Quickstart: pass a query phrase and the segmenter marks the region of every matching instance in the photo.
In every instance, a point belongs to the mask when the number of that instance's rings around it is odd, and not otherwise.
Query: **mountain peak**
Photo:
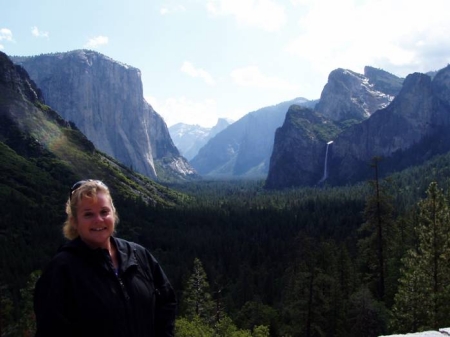
[[[341,68],[332,71],[329,76],[328,81],[322,92],[320,100],[315,109],[320,112],[325,116],[335,121],[354,120],[360,121],[366,119],[377,110],[384,108],[391,102],[400,89],[402,84],[402,80],[386,72],[375,69],[367,66],[365,70],[368,75],[364,74],[360,74],[350,70]]]

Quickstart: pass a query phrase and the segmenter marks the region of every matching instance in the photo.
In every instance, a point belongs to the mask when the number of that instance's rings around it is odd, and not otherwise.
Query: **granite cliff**
[[[351,181],[367,178],[367,165],[374,156],[384,158],[386,168],[391,171],[395,171],[405,168],[409,165],[421,163],[435,154],[448,152],[450,147],[446,130],[450,124],[450,67],[446,67],[437,73],[433,79],[427,75],[419,73],[410,74],[406,77],[402,90],[389,106],[374,113],[369,119],[346,130],[338,136],[333,145],[333,150],[330,159],[330,182]]]
[[[171,139],[165,122],[144,99],[140,71],[136,68],[120,63],[94,51],[78,50],[72,52],[41,55],[30,57],[11,57],[14,63],[22,65],[42,91],[46,103],[51,106],[67,120],[74,122],[77,126],[98,149],[110,155],[129,167],[153,179],[185,179],[196,176],[195,171],[179,153]]]
[[[325,117],[335,121],[352,120],[361,121],[371,116],[373,112],[387,106],[399,92],[401,88],[403,80],[385,71],[366,66],[362,75],[349,70],[339,68],[331,72],[328,78],[328,81],[323,90],[319,102],[315,105],[315,110],[321,112]]]
[[[24,68],[12,62],[6,54],[0,52],[0,169],[3,201],[20,205],[8,218],[17,216],[17,209],[21,209],[26,213],[36,211],[36,204],[47,213],[41,220],[47,222],[47,216],[54,204],[49,201],[63,203],[68,194],[68,189],[75,181],[90,177],[96,177],[104,181],[117,196],[117,201],[129,198],[138,198],[146,203],[171,206],[180,201],[182,196],[129,169],[121,163],[102,152],[98,151],[95,147],[77,127],[63,118],[58,113],[45,103],[40,89],[30,77]],[[35,228],[35,235],[42,237],[38,242],[49,233],[35,223],[40,219],[28,218],[34,225],[22,231],[28,233],[31,227]],[[16,222],[4,222],[5,227],[12,226],[21,232],[23,221]],[[12,209],[4,209],[6,215]],[[61,236],[59,230],[56,235]],[[47,204],[48,208],[41,206]]]
[[[326,118],[322,115],[314,110],[296,105],[292,105],[288,110],[282,127],[278,128],[275,135],[274,147],[270,161],[270,168],[266,183],[266,188],[272,188],[296,186],[304,186],[311,185],[311,182],[318,183],[321,179],[324,171],[321,169],[324,165],[324,154],[326,150],[327,142],[341,132],[343,127],[338,123]]]
[[[446,131],[450,123],[450,66],[439,71],[433,78],[425,74],[416,73],[408,75],[402,82],[401,90],[396,94],[397,79],[393,78],[375,84],[365,80],[365,76],[360,76],[350,72],[338,71],[339,75],[348,75],[347,80],[336,81],[336,74],[330,74],[330,78],[333,83],[340,83],[342,87],[330,91],[331,85],[322,93],[321,102],[317,104],[315,114],[320,114],[330,122],[335,121],[340,130],[334,134],[330,133],[324,138],[310,137],[303,142],[295,140],[305,133],[294,121],[298,119],[288,115],[283,125],[277,132],[268,178],[265,185],[270,188],[281,188],[295,186],[311,186],[317,184],[324,171],[324,163],[327,162],[328,172],[326,182],[335,185],[352,183],[371,178],[373,173],[369,164],[375,156],[383,159],[383,175],[404,169],[409,166],[422,163],[436,154],[445,153],[450,150],[450,137]],[[285,162],[292,162],[292,166],[280,165],[280,157]],[[395,97],[391,102],[383,100],[395,93]],[[356,96],[364,98],[355,106]],[[368,83],[374,90],[365,90]],[[355,78],[360,78],[359,85],[355,82]],[[368,104],[377,98],[376,104]],[[343,83],[353,83],[350,87]],[[329,148],[327,153],[327,145],[330,141]],[[299,174],[303,177],[293,177]]]

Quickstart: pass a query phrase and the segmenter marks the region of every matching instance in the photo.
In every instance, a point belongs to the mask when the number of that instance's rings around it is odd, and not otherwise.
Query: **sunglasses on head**
[[[70,192],[69,199],[71,199],[72,195],[77,189],[83,185],[88,182],[94,182],[105,187],[106,188],[108,188],[102,181],[93,179],[88,179],[86,180],[82,180],[77,182],[71,187]]]

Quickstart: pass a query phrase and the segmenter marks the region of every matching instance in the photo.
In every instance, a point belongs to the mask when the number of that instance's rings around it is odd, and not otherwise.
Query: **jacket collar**
[[[102,248],[92,249],[78,237],[77,238],[68,242],[60,247],[58,251],[66,251],[71,252],[81,257],[94,261],[101,258],[101,260],[105,261],[103,258],[109,254],[107,250]],[[120,263],[120,268],[122,272],[126,271],[128,268],[139,265],[134,250],[135,250],[131,243],[125,240],[111,236],[111,244],[114,244],[116,246]]]
[[[124,271],[131,267],[139,265],[136,257],[135,250],[131,243],[125,240],[119,238],[113,237],[111,237],[112,244],[115,244],[116,247],[119,255],[120,263],[120,268],[123,272]]]

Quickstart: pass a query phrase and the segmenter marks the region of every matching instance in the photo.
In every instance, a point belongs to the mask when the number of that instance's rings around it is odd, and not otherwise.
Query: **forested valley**
[[[166,189],[172,189],[187,195],[184,203],[171,207],[149,206],[142,199],[118,197],[114,199],[120,218],[117,235],[140,243],[150,249],[160,262],[176,289],[179,302],[176,336],[249,336],[376,336],[450,327],[450,220],[450,155],[436,157],[425,165],[412,168],[388,177],[378,178],[384,163],[378,157],[366,165],[374,179],[354,186],[301,188],[272,191],[264,189],[264,181],[206,181],[167,185]],[[64,202],[68,192],[61,186],[51,187],[41,180],[41,185],[32,187],[27,193],[35,198],[32,207],[23,207],[29,200],[19,200],[16,194],[1,189],[0,246],[0,336],[31,336],[34,330],[32,299],[34,283],[40,272],[62,242],[61,227],[64,217]]]

